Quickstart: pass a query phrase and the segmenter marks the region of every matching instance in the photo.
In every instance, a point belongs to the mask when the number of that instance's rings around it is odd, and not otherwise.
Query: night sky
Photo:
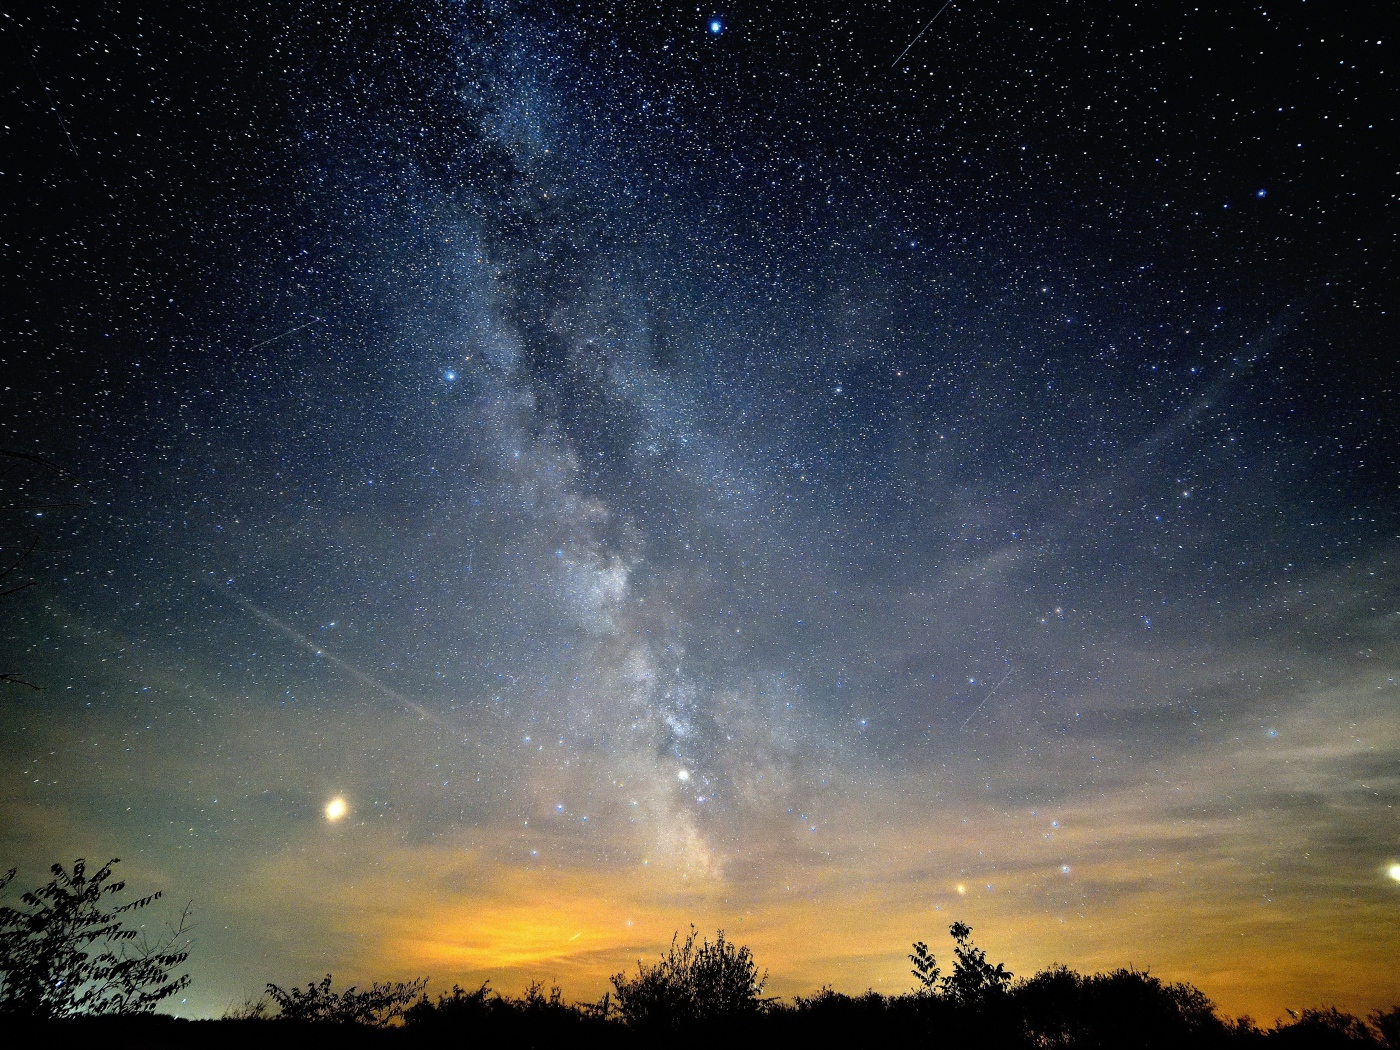
[[[196,928],[185,1014],[217,1014],[272,982],[430,977],[517,991],[537,977],[582,1000],[693,923],[752,946],[776,993],[907,989],[911,940],[947,956],[952,919],[1019,975],[1059,960],[1083,971],[1131,964],[1199,985],[1227,1011],[1264,1019],[1323,1002],[1363,1011],[1396,1000],[1400,936],[1400,442],[1397,438],[1397,98],[1389,4],[1201,3],[532,4],[527,2],[131,3],[22,7],[3,14],[1,431],[4,465],[0,544],[22,592],[0,599],[0,671],[26,681],[0,685],[0,864],[37,886],[52,861],[117,856],[134,890],[165,889],[168,916],[193,899]]]

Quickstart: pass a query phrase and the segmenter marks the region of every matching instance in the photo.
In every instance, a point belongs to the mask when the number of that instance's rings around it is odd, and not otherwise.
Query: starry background
[[[1386,5],[1240,4],[933,4],[422,3],[102,3],[4,14],[3,447],[59,466],[12,459],[3,480],[6,565],[37,540],[0,607],[0,672],[18,675],[0,706],[0,851],[32,883],[54,859],[121,857],[131,884],[195,902],[194,984],[179,1012],[214,1015],[272,981],[432,976],[435,982],[556,980],[581,999],[692,922],[753,946],[779,992],[908,988],[907,946],[960,918],[1010,968],[1145,966],[1264,1019],[1326,1001],[1361,1011],[1393,1001],[1400,942],[1400,693],[1395,327],[1396,100]]]

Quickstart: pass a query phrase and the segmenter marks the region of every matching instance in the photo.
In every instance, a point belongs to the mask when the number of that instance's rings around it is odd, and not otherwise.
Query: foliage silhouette
[[[948,929],[955,942],[953,971],[944,979],[943,993],[956,1004],[967,1007],[983,1007],[1006,993],[1014,975],[1000,963],[993,966],[987,962],[985,951],[974,946],[970,940],[971,928],[962,922],[955,922]]]
[[[649,969],[639,962],[635,978],[621,972],[612,976],[618,1013],[630,1026],[674,1028],[692,1024],[734,1019],[761,1012],[769,1002],[761,997],[767,974],[760,975],[750,950],[725,939],[724,931],[719,931],[713,944],[707,939],[696,945],[697,932],[693,926],[685,941],[678,944],[679,934],[674,935],[668,952]]]
[[[619,1020],[608,1019],[611,1010],[603,1008],[601,1001],[591,1004],[567,1004],[557,986],[546,990],[536,981],[519,998],[510,998],[491,991],[487,982],[470,993],[455,985],[450,993],[439,994],[435,1003],[424,996],[404,1012],[406,1033],[424,1039],[434,1038],[470,1041],[484,1045],[556,1047],[560,1046],[613,1046],[626,1039],[627,1033]]]
[[[1371,1014],[1369,1020],[1378,1037],[1380,1044],[1390,1050],[1400,1050],[1400,1006],[1395,1006],[1386,1011],[1376,1011]]]
[[[383,1028],[402,1017],[407,1009],[422,995],[427,983],[427,977],[408,982],[376,982],[368,989],[359,992],[354,985],[343,992],[331,991],[332,976],[328,973],[320,983],[308,983],[305,992],[293,987],[286,989],[270,982],[266,987],[266,994],[278,1008],[279,1020],[360,1025]]]
[[[197,1035],[206,1050],[259,1043],[265,1047],[331,1045],[346,1047],[465,1045],[558,1048],[673,1046],[712,1049],[720,1039],[732,1047],[810,1046],[883,1049],[893,1046],[969,1046],[984,1050],[1235,1050],[1400,1050],[1400,1007],[1372,1014],[1369,1023],[1333,1008],[1307,1010],[1264,1031],[1247,1018],[1224,1020],[1201,990],[1133,969],[1083,975],[1057,964],[1019,981],[972,943],[970,927],[960,921],[949,928],[955,944],[952,973],[942,976],[927,943],[915,942],[910,958],[916,987],[906,995],[846,994],[827,988],[785,1003],[761,996],[766,979],[748,948],[718,935],[715,942],[700,940],[693,926],[683,942],[678,932],[658,962],[612,978],[612,992],[591,1003],[567,1003],[560,988],[533,981],[519,996],[503,996],[485,983],[470,992],[458,986],[429,1000],[423,979],[335,992],[329,976],[302,989],[268,985],[265,995],[225,1015],[223,1021],[195,1023],[178,1042],[157,1024],[185,1025],[162,1017],[106,1019],[121,1028],[86,1028],[86,1032],[121,1032],[120,1045],[187,1046]],[[81,1018],[59,1022],[70,1026],[106,1021]],[[98,1033],[90,1041],[110,1044],[114,1039]],[[268,1024],[272,1007],[280,1023]]]
[[[462,1028],[479,1026],[488,1019],[501,1000],[499,995],[491,993],[488,980],[473,992],[467,992],[455,983],[450,993],[440,993],[435,1004],[424,995],[415,1003],[406,1009],[404,1015],[405,1024],[427,1027]]]
[[[111,881],[116,858],[89,874],[84,859],[78,858],[69,872],[61,863],[51,866],[52,879],[44,887],[20,895],[26,910],[0,905],[0,1014],[38,1019],[57,1019],[86,1014],[140,1014],[152,1012],[158,1004],[189,985],[190,977],[172,974],[188,958],[188,906],[176,928],[154,943],[140,929],[128,928],[123,917],[145,908],[162,897],[161,891],[114,907],[107,902],[125,889],[124,881]],[[0,877],[0,892],[16,877],[15,868]]]
[[[1127,968],[1084,977],[1059,964],[1037,974],[1016,986],[1010,996],[1027,1033],[1042,1045],[1086,1047],[1161,1047],[1214,1045],[1224,1040],[1226,1030],[1207,996],[1186,984],[1168,984],[1145,972]]]
[[[913,964],[913,968],[910,972],[917,983],[916,995],[932,995],[936,993],[940,975],[940,969],[926,943],[917,940],[912,947],[912,952],[908,957]]]
[[[1400,1008],[1372,1015],[1371,1026],[1337,1010],[1312,1010],[1263,1032],[1248,1019],[1224,1021],[1201,990],[1130,968],[1084,976],[1058,964],[1019,981],[971,942],[972,928],[958,921],[948,929],[955,943],[953,972],[943,977],[928,944],[916,941],[909,956],[916,988],[909,994],[886,996],[870,991],[853,997],[827,988],[785,1004],[762,996],[765,980],[749,949],[718,935],[714,943],[700,940],[693,926],[683,942],[678,932],[658,962],[612,978],[613,993],[593,1003],[567,1003],[560,988],[533,982],[517,997],[502,996],[485,983],[470,993],[457,986],[432,1002],[424,994],[402,1011],[405,1038],[528,1047],[619,1047],[653,1045],[659,1038],[674,1046],[710,1048],[719,1037],[736,1047],[803,1045],[884,1048],[893,1045],[969,1045],[984,1050],[1166,1050],[1172,1048],[1267,1050],[1274,1047],[1326,1050],[1335,1047],[1400,1050],[1394,1039]],[[328,979],[297,996],[332,997]]]
[[[1377,1040],[1376,1035],[1361,1019],[1332,1007],[1316,1009],[1306,1009],[1295,1015],[1293,1023],[1288,1025],[1278,1024],[1266,1034],[1269,1047],[1304,1048],[1311,1050],[1351,1050],[1355,1048],[1372,1048],[1386,1045]]]

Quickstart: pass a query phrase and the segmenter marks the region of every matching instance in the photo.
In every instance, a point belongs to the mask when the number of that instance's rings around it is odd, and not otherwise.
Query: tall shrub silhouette
[[[749,948],[728,941],[720,930],[714,943],[704,940],[697,944],[697,933],[693,926],[685,941],[678,943],[679,934],[674,935],[669,950],[653,967],[645,967],[639,962],[636,976],[619,973],[610,978],[616,993],[617,1012],[629,1025],[676,1028],[693,1023],[731,1019],[758,1014],[767,1004],[761,995],[768,974],[760,974]]]
[[[953,971],[943,980],[944,995],[960,1006],[982,1006],[1004,995],[1014,975],[1000,963],[993,966],[987,962],[985,951],[973,945],[970,939],[972,928],[961,922],[955,922],[948,929],[955,942]]]
[[[188,907],[178,926],[154,943],[140,929],[126,927],[126,917],[161,899],[161,891],[114,907],[109,901],[125,889],[124,881],[112,881],[114,858],[89,875],[84,858],[78,858],[69,872],[62,864],[53,864],[49,884],[21,895],[22,909],[0,905],[0,1014],[41,1019],[58,1019],[84,1014],[140,1014],[153,1012],[156,1005],[186,987],[190,976],[173,973],[188,957],[187,927]],[[0,877],[0,892],[16,877],[15,868]]]
[[[320,983],[309,983],[304,991],[294,987],[286,989],[272,983],[267,984],[267,994],[278,1008],[278,1018],[282,1020],[309,1022],[324,1022],[383,1027],[404,1016],[405,1012],[422,994],[427,984],[427,977],[408,982],[376,982],[368,989],[359,992],[354,985],[343,992],[331,991],[332,976],[328,973]]]
[[[907,957],[914,964],[910,972],[917,984],[915,995],[922,996],[930,996],[936,994],[940,975],[940,969],[932,953],[925,942],[917,941],[912,946],[912,953]]]

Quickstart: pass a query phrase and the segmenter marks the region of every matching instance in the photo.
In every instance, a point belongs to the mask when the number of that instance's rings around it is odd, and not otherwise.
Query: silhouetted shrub
[[[405,1009],[404,1018],[406,1025],[433,1026],[459,1028],[477,1027],[483,1024],[501,998],[490,993],[488,980],[473,992],[467,992],[455,983],[450,993],[440,993],[435,1004],[424,995],[414,1004]]]
[[[577,1008],[565,1002],[561,988],[556,985],[551,986],[547,994],[541,981],[532,981],[518,999],[511,1001],[511,1005],[524,1014],[535,1017],[548,1016],[559,1018],[574,1012]]]
[[[987,962],[985,952],[970,943],[971,928],[962,922],[954,922],[949,931],[955,942],[953,971],[943,980],[943,994],[960,1006],[982,1007],[1005,995],[1014,975],[999,963],[994,967]]]
[[[1339,1050],[1380,1046],[1372,1032],[1361,1019],[1332,1007],[1319,1009],[1306,1009],[1289,1025],[1277,1025],[1266,1033],[1266,1042],[1271,1047],[1305,1047],[1311,1050]]]
[[[1058,964],[1018,984],[1011,994],[1028,1035],[1039,1045],[1085,1047],[1146,1047],[1207,1046],[1223,1043],[1228,1032],[1209,999],[1193,986],[1177,983],[1168,984],[1145,972],[1127,969],[1084,977]]]
[[[926,943],[917,940],[912,946],[912,953],[907,957],[914,965],[910,972],[916,982],[916,994],[925,995],[935,994],[939,985],[940,969]]]
[[[628,1033],[619,1022],[609,1020],[602,1004],[568,1004],[558,986],[547,989],[538,982],[533,982],[520,997],[510,998],[491,991],[487,983],[470,993],[455,985],[450,993],[440,994],[434,1003],[424,995],[404,1012],[405,1031],[419,1040],[429,1039],[463,1041],[476,1045],[524,1047],[591,1046],[613,1046]]]
[[[760,1012],[767,1005],[761,994],[768,975],[759,973],[749,949],[726,940],[723,931],[719,931],[716,941],[697,944],[694,927],[681,944],[676,933],[668,952],[649,969],[639,963],[635,978],[619,972],[610,979],[616,992],[617,1011],[628,1024],[645,1027],[677,1028],[691,1023],[733,1019]]]
[[[20,895],[26,910],[0,906],[0,1014],[41,1019],[67,1018],[85,1014],[145,1014],[189,984],[189,975],[173,976],[173,971],[188,959],[187,912],[165,938],[153,943],[140,930],[127,928],[120,917],[145,908],[162,897],[160,892],[111,908],[106,901],[124,890],[125,882],[111,880],[116,858],[89,875],[83,858],[77,859],[70,873],[61,863],[51,866],[52,879],[46,886]],[[0,879],[0,892],[14,879],[16,872],[13,868]]]
[[[1400,1050],[1400,1006],[1395,1006],[1386,1011],[1377,1011],[1371,1014],[1370,1021],[1377,1034],[1380,1044],[1390,1050]]]
[[[773,1031],[778,1035],[771,1042],[778,1045],[831,1045],[850,1047],[908,1042],[911,1035],[917,1037],[920,1032],[914,1015],[906,1010],[900,1015],[905,1003],[898,999],[891,999],[869,990],[860,995],[853,996],[823,988],[812,996],[795,998],[791,1005],[776,1006],[770,1009]]]
[[[332,978],[328,973],[319,984],[309,983],[305,991],[294,988],[284,989],[272,982],[267,985],[267,996],[278,1006],[278,1020],[306,1022],[325,1022],[385,1027],[403,1016],[407,1008],[421,995],[427,983],[426,977],[409,982],[376,982],[367,990],[359,992],[355,986],[338,993],[331,990]]]

